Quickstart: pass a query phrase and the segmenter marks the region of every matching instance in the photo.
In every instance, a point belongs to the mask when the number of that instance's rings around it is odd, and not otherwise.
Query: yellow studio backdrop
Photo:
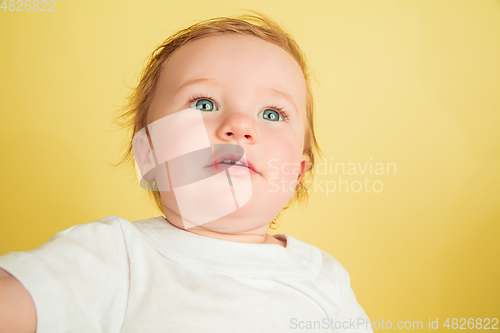
[[[291,208],[280,219],[280,227],[270,233],[286,233],[315,245],[333,255],[347,268],[358,300],[372,322],[422,321],[426,331],[429,321],[439,320],[439,330],[447,318],[500,318],[500,187],[500,2],[495,0],[291,1],[55,1],[54,12],[9,11],[9,0],[0,11],[0,31],[1,183],[0,254],[31,249],[42,244],[58,231],[115,214],[132,221],[160,215],[138,184],[135,175],[109,165],[118,162],[126,136],[111,123],[116,110],[123,105],[147,55],[173,32],[205,18],[242,13],[238,9],[255,9],[273,17],[295,36],[316,76],[314,86],[318,140],[327,158],[316,162],[317,175],[308,205]]]

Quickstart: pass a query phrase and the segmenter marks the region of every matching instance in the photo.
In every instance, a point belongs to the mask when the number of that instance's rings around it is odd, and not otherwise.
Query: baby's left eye
[[[270,109],[266,109],[268,110],[265,110],[258,115],[260,118],[261,114],[263,116],[261,118],[273,121],[281,121],[283,120],[280,113],[278,111]]]

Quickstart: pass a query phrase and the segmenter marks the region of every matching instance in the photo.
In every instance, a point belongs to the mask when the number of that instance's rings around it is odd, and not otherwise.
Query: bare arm
[[[29,293],[17,279],[4,270],[0,268],[0,333],[35,333],[37,322],[35,305]]]

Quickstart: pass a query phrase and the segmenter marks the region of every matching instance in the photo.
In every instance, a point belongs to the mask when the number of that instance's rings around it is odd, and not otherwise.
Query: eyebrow
[[[218,81],[216,79],[210,78],[199,78],[197,79],[192,79],[185,82],[175,89],[174,94],[174,95],[180,90],[185,87],[196,83],[203,82],[209,83],[210,85],[214,85],[218,84]]]
[[[187,86],[198,83],[207,83],[210,85],[216,85],[219,83],[216,79],[212,78],[198,78],[196,79],[192,79],[185,82],[175,89],[174,94],[174,95],[180,90]],[[299,112],[298,109],[297,105],[292,97],[287,93],[270,87],[266,87],[268,88],[264,90],[267,90],[275,95],[278,95],[283,97],[292,103],[297,113]],[[263,90],[265,89],[260,89]]]
[[[297,105],[294,100],[288,93],[272,88],[270,88],[270,87],[266,89],[275,94],[283,97],[292,103],[296,112],[299,113]]]

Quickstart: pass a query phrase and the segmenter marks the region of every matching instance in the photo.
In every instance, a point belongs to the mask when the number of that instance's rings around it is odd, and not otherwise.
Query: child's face
[[[246,157],[255,170],[250,172],[251,188],[251,197],[248,202],[230,214],[203,225],[204,228],[225,233],[240,233],[260,229],[267,226],[293,196],[295,187],[303,175],[308,158],[303,154],[306,100],[306,86],[302,71],[292,56],[278,46],[252,36],[231,34],[224,34],[191,41],[175,51],[163,67],[149,111],[150,123],[191,107],[200,111],[210,144],[234,144],[242,147]],[[173,191],[165,191],[161,193],[164,204],[164,213],[168,220],[181,227],[179,210]],[[200,133],[189,133],[191,124],[186,124],[180,140],[197,138]],[[288,119],[273,109],[276,105],[288,113]]]

